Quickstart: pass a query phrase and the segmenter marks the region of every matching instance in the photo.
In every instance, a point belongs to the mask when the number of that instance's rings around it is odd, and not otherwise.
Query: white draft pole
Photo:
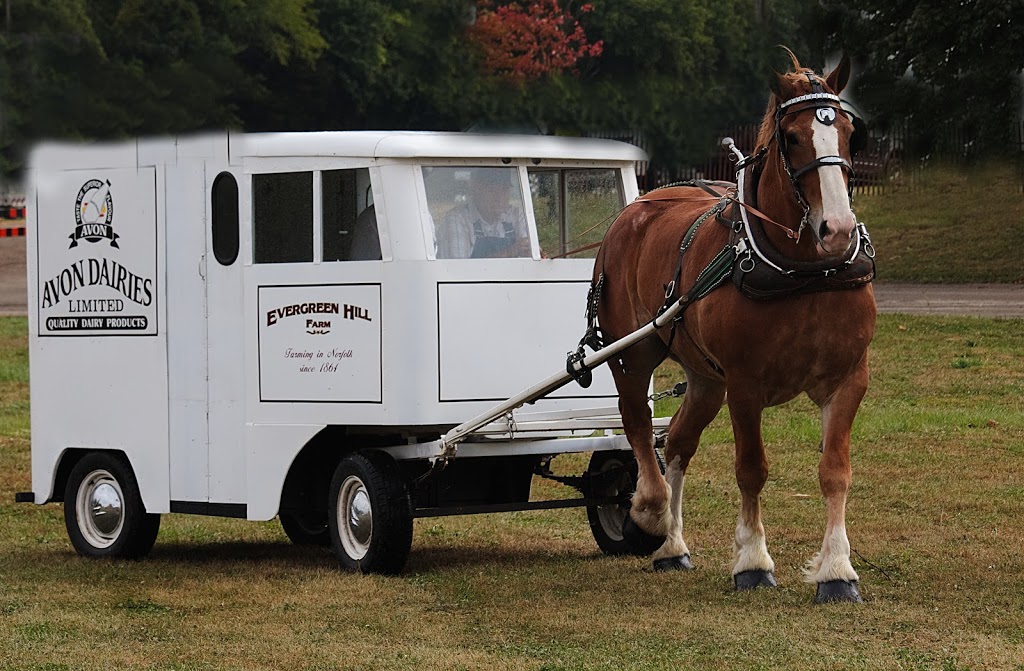
[[[562,370],[539,383],[526,389],[491,409],[466,422],[455,427],[446,433],[441,439],[442,449],[440,457],[444,459],[454,456],[457,444],[482,427],[510,412],[524,405],[547,395],[574,380],[568,370]],[[671,322],[684,306],[682,297],[646,325],[600,350],[573,364],[573,371],[578,372],[597,367],[623,350],[648,337]]]

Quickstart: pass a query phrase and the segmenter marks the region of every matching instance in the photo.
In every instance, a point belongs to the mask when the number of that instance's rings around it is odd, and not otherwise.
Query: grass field
[[[1024,669],[1024,537],[1020,523],[1024,500],[1024,321],[882,316],[872,353],[872,384],[854,431],[854,483],[847,520],[865,604],[813,606],[814,587],[801,582],[799,568],[819,546],[825,517],[816,479],[818,418],[806,398],[769,411],[764,424],[773,470],[763,495],[765,522],[780,589],[738,595],[731,590],[731,540],[738,507],[726,410],[714,422],[691,468],[684,505],[688,540],[699,570],[684,574],[654,574],[643,559],[601,557],[591,538],[583,510],[572,510],[417,520],[412,555],[404,575],[390,579],[339,573],[329,552],[291,547],[277,524],[167,515],[153,554],[139,562],[78,559],[65,536],[61,506],[13,504],[13,492],[30,489],[25,319],[0,318],[0,585],[0,669],[526,669],[538,671],[589,669]],[[566,495],[559,485],[542,482],[534,487],[537,498]],[[661,401],[657,412],[670,413],[673,405]],[[658,386],[675,379],[664,369]]]
[[[855,195],[854,209],[859,219],[867,224],[877,249],[878,282],[972,283],[977,282],[1024,283],[1024,266],[1013,250],[1024,247],[1024,196],[1021,192],[1020,172],[1010,164],[976,166],[969,169],[938,166],[926,169],[913,189],[898,186],[881,195]]]

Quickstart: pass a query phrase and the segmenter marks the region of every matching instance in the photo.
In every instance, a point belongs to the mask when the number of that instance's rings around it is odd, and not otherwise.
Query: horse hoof
[[[818,582],[815,603],[819,604],[835,602],[840,602],[861,603],[862,599],[857,586],[857,581],[847,581],[838,579],[819,583]]]
[[[752,590],[761,587],[768,587],[772,588],[777,587],[777,582],[772,572],[758,569],[739,572],[734,577],[735,591],[743,591]]]
[[[623,538],[628,544],[632,552],[639,556],[648,556],[654,553],[665,542],[665,537],[652,536],[644,531],[633,521],[631,516],[627,515],[623,523],[622,532]]]
[[[688,553],[681,556],[658,559],[653,562],[653,568],[655,572],[672,571],[688,571],[696,569]]]

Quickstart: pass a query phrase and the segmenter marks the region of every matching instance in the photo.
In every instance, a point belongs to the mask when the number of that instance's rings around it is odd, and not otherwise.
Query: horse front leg
[[[748,590],[760,587],[776,587],[777,583],[774,574],[774,562],[767,549],[765,532],[761,521],[760,494],[768,476],[768,464],[762,439],[761,424],[763,405],[760,400],[745,393],[742,385],[730,385],[728,389],[728,402],[736,446],[735,461],[735,473],[741,496],[741,507],[735,534],[735,563],[733,569],[735,590]]]
[[[689,570],[694,568],[688,547],[683,537],[682,501],[687,468],[698,447],[701,434],[721,409],[725,393],[725,387],[721,382],[700,377],[685,367],[688,384],[682,403],[671,421],[666,444],[666,479],[671,491],[670,505],[671,523],[664,544],[652,555],[654,570]]]
[[[855,416],[868,385],[868,371],[866,357],[855,373],[829,398],[821,402],[823,436],[821,457],[819,461],[819,484],[826,503],[827,521],[821,550],[810,560],[804,570],[806,581],[817,583],[816,603],[837,601],[860,602],[861,598],[858,588],[859,577],[850,561],[851,549],[845,526],[845,508],[852,477],[850,457],[850,437]]]

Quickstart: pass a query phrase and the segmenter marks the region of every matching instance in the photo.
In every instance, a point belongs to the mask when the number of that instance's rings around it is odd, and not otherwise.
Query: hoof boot
[[[752,590],[761,587],[767,587],[772,588],[777,587],[777,582],[772,572],[764,570],[756,569],[744,571],[734,575],[734,583],[736,591],[743,591]]]
[[[694,570],[695,567],[688,553],[681,556],[658,559],[653,562],[653,568],[655,572],[672,571],[687,571]]]
[[[818,582],[815,603],[820,604],[825,603],[838,602],[861,603],[862,599],[857,586],[857,581],[837,580]]]

